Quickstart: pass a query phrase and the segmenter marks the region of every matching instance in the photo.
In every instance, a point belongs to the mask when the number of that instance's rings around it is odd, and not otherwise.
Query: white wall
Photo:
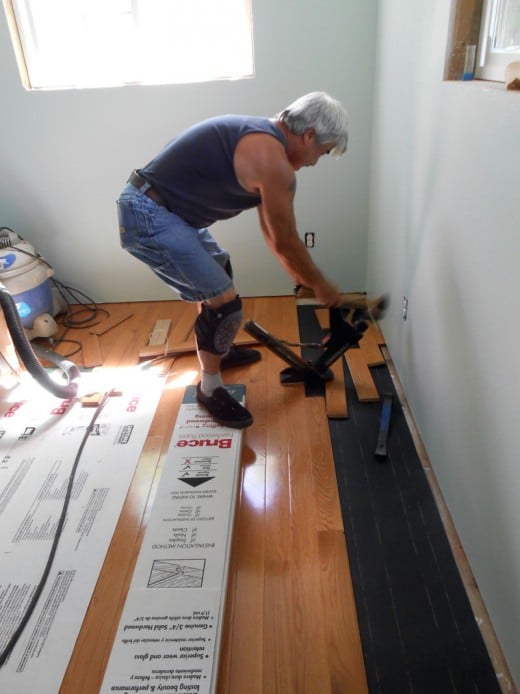
[[[380,0],[373,148],[368,287],[374,292],[391,290],[393,304],[382,326],[416,420],[515,680],[520,684],[520,502],[520,459],[517,437],[520,426],[518,389],[520,382],[519,358],[520,220],[519,188],[520,138],[520,93],[476,82],[442,82],[451,2],[426,3]],[[401,318],[401,300],[405,294],[409,299],[408,321]]]
[[[145,164],[175,133],[194,122],[214,114],[233,112],[272,116],[301,94],[318,89],[337,95],[350,113],[352,136],[348,155],[338,160],[328,158],[315,169],[299,174],[296,207],[302,236],[307,230],[316,232],[315,260],[343,290],[361,290],[365,282],[371,111],[377,1],[331,0],[324,7],[309,0],[256,0],[254,6],[256,75],[255,79],[191,85],[29,93],[21,87],[4,14],[0,12],[0,88],[2,96],[1,123],[0,224],[17,230],[51,263],[58,279],[83,291],[98,301],[143,300],[176,298],[150,271],[119,248],[115,200],[131,169]],[[292,293],[292,283],[264,246],[254,210],[231,221],[213,226],[216,238],[231,251],[239,292],[243,295],[271,295]]]

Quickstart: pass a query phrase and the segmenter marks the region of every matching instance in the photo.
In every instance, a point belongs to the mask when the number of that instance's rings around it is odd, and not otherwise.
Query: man
[[[257,350],[240,350],[231,344],[242,322],[242,302],[234,287],[229,254],[220,248],[207,229],[214,222],[238,215],[241,211],[254,207],[258,210],[260,225],[266,244],[296,284],[313,289],[319,303],[330,307],[342,304],[339,292],[314,263],[298,233],[293,204],[296,186],[295,172],[303,166],[314,166],[323,154],[344,154],[347,146],[347,115],[339,102],[323,92],[313,92],[298,99],[274,118],[232,115],[211,118],[195,125],[176,137],[144,167],[133,172],[118,200],[121,246],[144,262],[184,300],[198,303],[200,311],[195,324],[197,352],[201,368],[201,380],[197,387],[197,399],[219,423],[236,428],[248,427],[254,421],[251,413],[231,396],[222,383],[221,369],[240,363],[249,363],[261,358]]]

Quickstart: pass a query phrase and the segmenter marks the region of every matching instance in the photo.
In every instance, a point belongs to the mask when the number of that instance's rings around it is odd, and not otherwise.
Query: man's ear
[[[315,129],[311,127],[311,128],[306,129],[303,134],[303,140],[305,144],[307,144],[313,141],[315,137]]]

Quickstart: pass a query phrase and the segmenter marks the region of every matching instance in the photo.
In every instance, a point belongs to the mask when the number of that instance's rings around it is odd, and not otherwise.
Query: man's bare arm
[[[299,235],[294,212],[295,176],[282,145],[273,137],[261,134],[247,137],[240,143],[235,165],[239,179],[244,187],[259,193],[263,201],[258,208],[261,229],[268,247],[296,284],[300,284],[312,288],[318,300],[326,305],[340,305],[341,298],[336,287],[329,282],[314,262]]]
[[[295,284],[301,284],[310,288],[326,281],[324,276],[314,263],[296,231],[289,233],[273,233],[273,229],[279,230],[279,221],[275,227],[275,223],[266,220],[263,205],[259,205],[258,211],[261,229],[268,247],[291,277]]]

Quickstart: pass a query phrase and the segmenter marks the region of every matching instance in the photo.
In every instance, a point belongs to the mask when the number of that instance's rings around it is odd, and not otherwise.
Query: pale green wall
[[[254,23],[256,71],[255,79],[191,85],[27,93],[21,86],[3,12],[0,12],[0,87],[2,95],[0,146],[2,153],[0,207],[0,225],[10,226],[33,243],[54,267],[57,278],[82,290],[99,301],[160,299],[175,296],[146,268],[120,250],[114,200],[132,168],[142,165],[180,129],[209,115],[232,112],[272,116],[301,94],[317,89],[329,91],[340,99],[349,110],[352,134],[349,153],[337,161],[327,157],[317,168],[298,175],[297,210],[301,235],[310,230],[316,233],[315,259],[344,291],[363,288],[365,282],[373,68],[377,0],[360,3],[349,0],[330,0],[325,6],[306,0],[259,0],[254,3]],[[265,247],[254,210],[213,228],[219,241],[231,251],[238,289],[242,295],[271,295],[292,293],[292,283]]]
[[[520,457],[516,438],[520,427],[518,388],[520,384],[518,315],[520,280],[520,92],[507,92],[502,86],[473,82],[442,82],[450,7],[450,0],[434,3],[381,0],[375,90],[368,286],[373,291],[391,291],[392,304],[383,329],[416,420],[513,675],[520,684],[520,502]],[[408,320],[401,320],[401,300],[405,294],[409,301]]]

